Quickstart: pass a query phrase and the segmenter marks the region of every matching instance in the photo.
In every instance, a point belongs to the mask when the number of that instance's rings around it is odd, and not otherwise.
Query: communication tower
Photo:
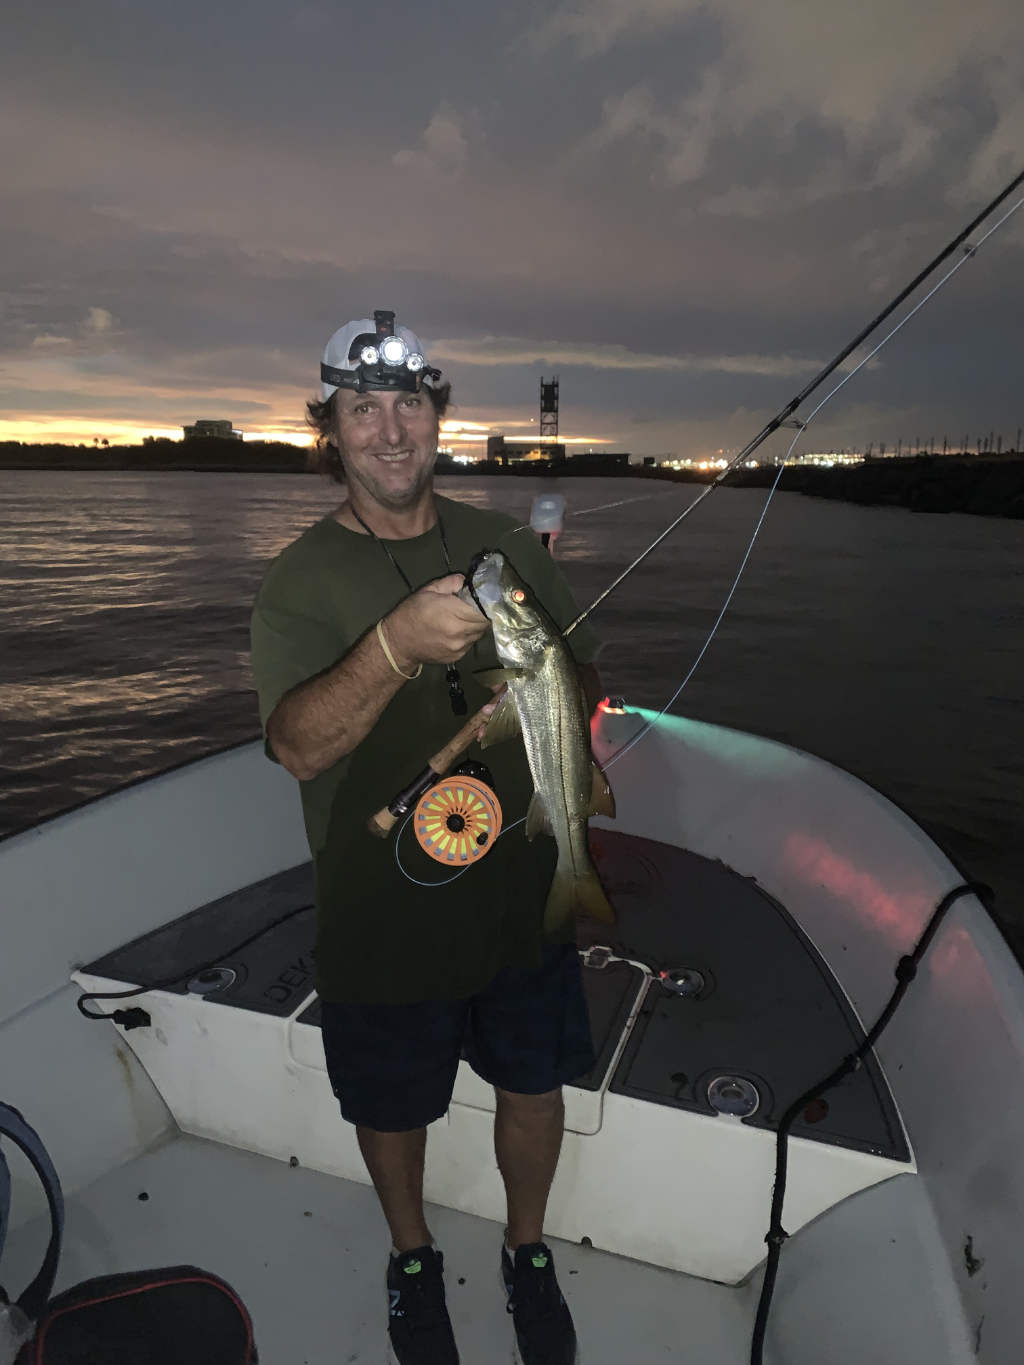
[[[557,375],[547,382],[541,376],[540,385],[540,436],[557,438],[558,432],[559,379]]]

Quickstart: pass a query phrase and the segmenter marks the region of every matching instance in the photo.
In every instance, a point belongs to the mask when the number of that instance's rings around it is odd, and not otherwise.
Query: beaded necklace
[[[446,677],[452,710],[455,715],[465,715],[468,709],[459,672],[454,664],[447,664],[446,669]],[[408,577],[396,560],[387,545],[366,523],[349,501],[348,507],[357,521],[382,549],[400,576],[411,594],[414,590]],[[454,572],[442,519],[435,503],[435,513],[443,550],[447,572],[450,574]]]

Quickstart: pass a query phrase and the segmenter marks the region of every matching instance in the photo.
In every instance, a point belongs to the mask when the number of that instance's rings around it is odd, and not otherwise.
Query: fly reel
[[[491,773],[482,763],[467,761],[429,788],[420,799],[414,814],[414,831],[419,846],[433,859],[443,864],[465,866],[485,856],[500,833],[502,820],[501,807],[493,787]]]

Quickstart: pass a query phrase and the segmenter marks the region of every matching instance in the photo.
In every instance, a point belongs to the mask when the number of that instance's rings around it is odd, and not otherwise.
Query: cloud
[[[538,47],[547,48],[566,40],[575,43],[583,56],[592,57],[603,54],[625,35],[635,39],[649,36],[653,32],[678,26],[701,8],[700,0],[563,0],[562,4],[554,6],[548,19],[534,30],[533,40]]]
[[[315,385],[323,342],[342,321],[387,303],[425,339],[455,382],[459,417],[535,412],[537,365],[563,367],[563,411],[582,429],[668,451],[745,403],[754,431],[1011,175],[1022,149],[1017,0],[981,0],[968,12],[944,0],[815,7],[806,0],[551,0],[519,10],[453,0],[449,23],[409,0],[350,24],[323,0],[259,7],[258,21],[240,26],[220,8],[186,0],[142,26],[126,23],[123,0],[100,0],[69,47],[60,6],[23,7],[0,57],[0,151],[5,197],[0,246],[5,414],[74,413],[174,426],[202,414],[232,417],[236,423],[299,421]],[[848,411],[853,392],[896,410],[908,401],[940,421],[1016,425],[1021,214],[887,350],[877,376],[861,375],[823,415]],[[402,79],[381,88],[381,54],[394,50],[400,33]],[[542,43],[524,62],[525,13]]]
[[[465,168],[468,154],[468,144],[461,116],[443,105],[432,117],[423,132],[417,147],[402,149],[393,156],[393,164],[401,170],[416,169],[448,179],[458,178]]]
[[[618,344],[582,344],[557,341],[536,342],[523,339],[487,336],[476,339],[445,339],[433,341],[429,347],[430,359],[476,366],[511,366],[543,363],[611,370],[643,370],[669,372],[744,374],[785,377],[808,373],[821,366],[824,362],[785,355],[679,355],[636,352]]]
[[[72,336],[44,331],[33,337],[29,347],[34,351],[70,350],[76,352],[96,349],[95,344],[96,338],[108,339],[116,320],[109,310],[99,307],[90,307],[85,317],[76,330],[76,335]]]
[[[640,85],[606,101],[604,106],[602,136],[607,141],[635,135],[657,142],[662,150],[664,176],[669,185],[675,185],[698,178],[705,170],[718,124],[716,115],[722,96],[720,75],[712,70],[706,73],[693,93],[679,100],[670,109],[662,106],[648,85]]]
[[[859,4],[813,7],[786,0],[562,0],[535,39],[545,50],[567,42],[582,59],[594,61],[614,48],[625,53],[653,36],[678,61],[657,85],[639,82],[605,100],[600,131],[604,139],[643,138],[654,144],[666,183],[681,184],[700,177],[730,140],[753,136],[774,145],[776,153],[794,150],[809,126],[840,137],[848,155],[862,158],[860,185],[897,185],[914,175],[938,175],[958,193],[977,197],[1018,168],[1024,117],[1024,90],[1017,76],[1021,11],[1017,0],[986,0],[979,6],[963,6],[959,0],[859,0]],[[687,47],[697,29],[712,27],[718,32],[717,51],[703,68],[687,72]],[[829,157],[824,144],[803,165],[803,180],[814,183]],[[778,160],[769,157],[744,186],[778,179]],[[851,189],[849,163],[826,183],[829,194]],[[721,196],[714,211],[724,211]]]
[[[114,322],[112,314],[106,309],[99,307],[90,307],[85,325],[85,330],[90,333],[99,334],[109,332]]]

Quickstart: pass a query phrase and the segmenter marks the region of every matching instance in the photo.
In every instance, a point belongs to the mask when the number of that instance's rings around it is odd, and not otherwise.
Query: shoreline
[[[903,459],[873,459],[857,465],[828,467],[807,465],[788,465],[780,482],[780,490],[867,506],[895,507],[916,512],[952,513],[1024,519],[1024,456],[1014,453],[1001,456],[955,456],[919,455]],[[275,443],[250,443],[226,460],[223,440],[154,443],[140,446],[93,449],[77,447],[0,444],[0,470],[7,471],[241,473],[316,475],[309,448]],[[532,461],[506,466],[493,462],[461,463],[439,458],[436,475],[478,478],[548,477],[555,479],[592,477],[646,479],[707,485],[717,477],[716,472],[624,464],[598,457],[576,457],[563,462]],[[722,483],[726,487],[769,488],[774,481],[778,468],[768,465],[731,472]]]

